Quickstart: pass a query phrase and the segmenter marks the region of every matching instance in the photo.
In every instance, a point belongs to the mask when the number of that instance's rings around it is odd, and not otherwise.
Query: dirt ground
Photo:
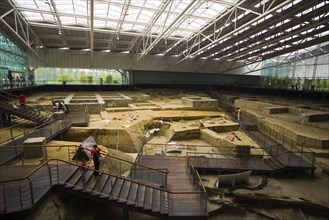
[[[136,158],[137,153],[142,147],[146,154],[155,154],[159,152],[168,156],[186,156],[187,152],[212,152],[218,148],[214,145],[220,141],[220,145],[233,146],[239,144],[236,139],[231,141],[226,138],[234,132],[245,145],[252,146],[255,150],[261,147],[239,129],[233,130],[235,123],[220,109],[208,111],[196,109],[182,102],[181,97],[187,96],[208,97],[207,94],[190,91],[172,91],[146,90],[138,93],[150,95],[149,100],[137,101],[125,107],[108,107],[101,114],[89,114],[89,127],[73,127],[64,136],[65,142],[54,141],[49,143],[48,159],[53,158],[70,159],[75,151],[75,147],[69,147],[64,145],[77,145],[90,135],[94,136],[97,142],[102,145],[107,152],[118,157],[124,157],[132,161]],[[321,172],[322,168],[318,167],[313,178],[309,173],[297,172],[291,178],[286,173],[268,177],[267,182],[263,187],[254,189],[225,187],[217,189],[213,186],[218,175],[200,175],[209,194],[208,203],[209,219],[320,219],[329,219],[329,177]],[[46,203],[39,208],[29,219],[41,219],[45,212],[41,209],[55,202],[61,206],[65,207],[65,195],[57,197],[48,198]],[[45,102],[52,96],[61,96],[65,97],[65,93],[48,94],[34,94],[27,98],[34,102],[41,100]],[[218,129],[225,129],[212,135],[210,140],[204,133],[200,132],[201,128],[205,130],[212,126],[218,126]],[[307,132],[309,136],[319,137],[319,132],[323,134],[321,137],[328,135],[327,131],[308,127]],[[297,123],[282,122],[282,126],[295,131],[299,131],[300,127]],[[264,177],[253,174],[250,178],[251,182],[258,183],[262,182]],[[178,149],[169,145],[178,146],[194,146],[174,153],[169,153]],[[60,218],[60,214],[48,210],[48,214],[51,213]],[[31,163],[41,163],[39,160],[26,162]],[[145,216],[140,216],[135,218],[144,220]],[[2,133],[1,138],[6,139],[6,134]],[[118,93],[107,93],[107,95],[113,95]],[[94,93],[84,93],[85,96]],[[259,110],[256,114],[263,114]],[[281,123],[276,119],[274,123]],[[124,93],[127,97],[130,93]]]

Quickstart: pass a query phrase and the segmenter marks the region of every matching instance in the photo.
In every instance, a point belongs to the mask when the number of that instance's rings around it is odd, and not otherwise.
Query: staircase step
[[[131,185],[127,199],[127,205],[135,205],[136,201],[137,192],[138,190],[139,184],[135,183],[131,183],[133,184]]]
[[[125,180],[122,187],[121,191],[118,198],[118,202],[121,203],[126,202],[127,200],[128,194],[130,190],[130,188],[132,184],[133,183],[127,180]]]
[[[93,177],[98,180],[95,181],[97,181],[92,190],[91,195],[99,195],[103,188],[109,176],[105,174],[100,175],[102,176]]]
[[[111,200],[117,200],[123,185],[124,179],[120,178],[117,178],[115,182],[114,186],[110,193],[109,198]]]
[[[78,181],[73,188],[73,190],[81,190],[85,188],[87,183],[89,182],[87,181],[91,178],[93,178],[93,171],[89,170],[87,170],[85,175],[85,179],[84,181],[81,177]]]
[[[18,116],[18,117],[33,121],[34,122],[40,124],[42,124],[48,121],[49,119],[46,117],[40,117],[40,113],[33,108],[33,107],[26,105],[24,106],[26,107],[16,106],[15,107],[9,102],[1,102],[0,105],[0,109],[5,112],[12,115]]]
[[[152,209],[153,195],[153,188],[149,187],[146,187],[145,197],[144,202],[144,209],[146,210],[150,210]]]
[[[94,175],[91,175],[86,184],[85,188],[85,192],[90,193],[93,189],[97,182],[99,177],[95,177]]]
[[[160,212],[161,200],[161,195],[163,192],[157,189],[154,189],[153,192],[152,207],[152,211],[155,212]]]
[[[58,171],[61,175],[57,176],[59,177],[59,181],[58,179],[60,185],[64,185],[69,179],[78,169],[78,167],[70,166],[64,166],[62,167],[63,166],[59,167],[59,171]]]
[[[65,184],[65,187],[69,188],[73,188],[81,177],[81,173],[79,169],[77,169],[70,177]]]
[[[112,190],[113,187],[115,183],[116,179],[116,177],[114,176],[109,176],[109,178],[105,184],[105,185],[102,190],[100,194],[100,198],[108,198],[111,190]]]
[[[167,214],[165,215],[169,214],[169,196],[167,192],[163,191],[162,190],[161,195],[160,200],[161,198],[160,214]]]
[[[164,174],[158,171],[150,170],[141,170],[137,169],[134,176],[134,179],[138,179],[142,181],[143,183],[147,184],[152,183],[160,185],[162,185],[164,177]]]
[[[147,188],[143,185],[139,185],[137,193],[137,200],[135,206],[136,207],[142,207],[144,206],[145,192],[145,188]]]

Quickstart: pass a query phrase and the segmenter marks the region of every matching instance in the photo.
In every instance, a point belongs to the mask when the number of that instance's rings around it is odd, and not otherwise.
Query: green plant
[[[105,83],[109,83],[108,84],[112,82],[113,77],[110,73],[109,75],[106,75],[105,78]]]
[[[64,82],[72,81],[73,79],[72,75],[68,73],[60,73],[62,74],[58,74],[57,77],[57,81],[63,82],[66,81]]]

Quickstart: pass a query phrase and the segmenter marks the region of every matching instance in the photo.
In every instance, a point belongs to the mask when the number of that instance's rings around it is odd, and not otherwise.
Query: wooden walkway
[[[187,157],[159,156],[154,156],[149,155],[147,156],[142,156],[140,160],[140,164],[146,166],[151,167],[157,169],[165,169],[165,168],[169,170],[167,185],[167,189],[171,192],[176,193],[173,194],[174,198],[173,211],[174,215],[179,216],[197,216],[208,215],[208,213],[203,213],[202,202],[202,198],[200,198],[200,194],[190,193],[192,192],[196,192],[197,190],[194,184],[188,167],[187,166]]]

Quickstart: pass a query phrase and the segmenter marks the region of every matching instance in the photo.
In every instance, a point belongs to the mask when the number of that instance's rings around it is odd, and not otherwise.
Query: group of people
[[[52,100],[53,109],[55,112],[59,111],[63,111],[66,115],[69,111],[68,107],[63,100],[57,101],[59,100]]]
[[[93,175],[96,177],[100,175],[99,170],[100,166],[100,162],[103,158],[102,159],[101,153],[102,149],[96,144],[95,143],[90,151],[90,158],[92,158],[94,165],[94,170]],[[88,165],[90,162],[90,160],[82,160],[80,164],[80,169],[81,173],[82,179],[84,182],[86,178],[85,176],[87,169]]]
[[[24,86],[25,84],[25,78],[22,76],[16,76],[16,80],[15,78],[16,83],[16,87]]]

